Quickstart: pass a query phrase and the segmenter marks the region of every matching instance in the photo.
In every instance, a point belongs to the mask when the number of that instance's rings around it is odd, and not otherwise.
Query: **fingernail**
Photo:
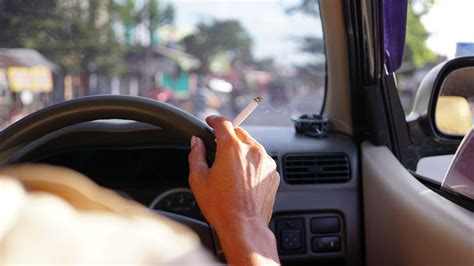
[[[191,146],[190,145],[191,149],[192,149],[195,144],[196,140],[196,138],[197,137],[193,136],[191,138],[191,144],[190,142]]]

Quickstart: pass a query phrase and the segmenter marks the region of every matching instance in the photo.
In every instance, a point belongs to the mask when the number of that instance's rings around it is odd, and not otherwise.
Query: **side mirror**
[[[438,76],[439,77],[433,91],[430,110],[429,111],[432,118],[433,128],[440,137],[451,139],[460,139],[470,131],[473,123],[474,97],[474,57],[462,57],[448,62],[441,70]]]
[[[435,112],[435,123],[438,130],[444,134],[448,135],[459,136],[463,136],[468,133],[471,128],[472,124],[472,114],[471,107],[467,99],[461,96],[439,96],[437,102]]]
[[[421,143],[425,137],[432,137],[436,142],[445,143],[459,144],[464,136],[469,132],[473,124],[474,118],[474,56],[456,58],[442,63],[432,69],[425,77],[422,81],[417,92],[413,109],[407,118],[410,128],[411,133],[415,135]]]

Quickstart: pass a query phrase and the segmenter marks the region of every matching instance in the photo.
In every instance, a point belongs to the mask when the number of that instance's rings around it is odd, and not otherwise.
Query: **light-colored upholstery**
[[[197,236],[187,228],[168,219],[155,214],[139,204],[123,198],[114,192],[98,186],[86,177],[74,171],[65,168],[33,164],[16,166],[4,169],[0,173],[0,265],[29,263],[42,264],[102,264],[107,263],[159,265],[158,264],[194,263],[199,264],[213,261],[211,256],[204,251]]]

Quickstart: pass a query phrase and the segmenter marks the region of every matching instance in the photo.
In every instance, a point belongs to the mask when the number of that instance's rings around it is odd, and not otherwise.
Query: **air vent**
[[[349,160],[346,154],[336,153],[338,154],[290,154],[285,156],[283,161],[284,179],[288,184],[306,184],[329,183],[338,183],[347,181],[350,177],[350,165]]]

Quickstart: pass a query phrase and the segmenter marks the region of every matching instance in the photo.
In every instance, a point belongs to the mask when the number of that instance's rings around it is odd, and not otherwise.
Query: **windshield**
[[[146,97],[173,104],[201,118],[214,114],[220,114],[232,119],[257,95],[265,99],[260,106],[243,124],[290,126],[292,117],[305,113],[320,113],[324,95],[325,81],[325,61],[322,27],[317,0],[229,1],[222,0],[194,1],[74,0],[47,0],[37,1],[15,0],[0,0],[0,121],[1,129],[30,113],[55,103],[79,97],[102,94],[120,94]]]

